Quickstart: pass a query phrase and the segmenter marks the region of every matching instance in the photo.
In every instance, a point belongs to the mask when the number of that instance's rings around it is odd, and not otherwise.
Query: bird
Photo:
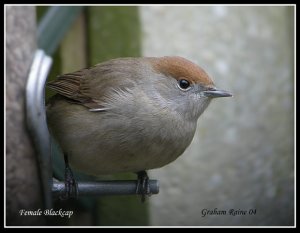
[[[138,176],[138,188],[143,200],[149,192],[147,170],[161,168],[177,159],[186,149],[190,144],[194,136],[198,119],[214,98],[233,96],[230,92],[218,89],[207,73],[198,65],[185,58],[178,56],[165,56],[163,57],[135,57],[115,58],[75,72],[60,75],[54,80],[47,83],[47,87],[57,92],[48,102],[46,109],[47,122],[51,133],[60,146],[64,154],[67,172],[66,178],[72,181],[65,186],[70,190],[75,183],[69,164],[74,169],[93,176],[129,172],[135,172]]]

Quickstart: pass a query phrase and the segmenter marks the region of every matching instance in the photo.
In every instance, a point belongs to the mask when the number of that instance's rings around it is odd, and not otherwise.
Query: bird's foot
[[[61,200],[66,200],[72,198],[77,198],[78,196],[78,185],[75,179],[72,171],[70,167],[69,166],[68,159],[67,155],[64,156],[65,162],[65,189],[61,196],[60,197]]]
[[[141,172],[137,172],[137,184],[136,193],[140,195],[141,195],[141,201],[144,202],[145,202],[146,198],[146,196],[151,196],[149,181],[149,178],[146,171],[139,171]]]

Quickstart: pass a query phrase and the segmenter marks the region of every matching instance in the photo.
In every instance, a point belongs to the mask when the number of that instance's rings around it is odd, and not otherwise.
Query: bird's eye
[[[190,87],[190,82],[184,79],[180,79],[178,82],[178,84],[180,88],[180,89],[184,90],[188,90]]]

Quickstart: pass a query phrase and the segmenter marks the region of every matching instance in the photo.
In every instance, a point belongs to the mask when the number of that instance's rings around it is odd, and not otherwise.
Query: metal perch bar
[[[114,195],[137,195],[136,191],[137,187],[137,180],[116,180],[114,181],[109,181],[87,182],[78,182],[78,197],[89,196],[93,196]],[[65,190],[65,183],[63,182],[53,181],[52,192],[54,198],[58,198]],[[159,185],[157,180],[149,180],[150,194],[159,194]]]

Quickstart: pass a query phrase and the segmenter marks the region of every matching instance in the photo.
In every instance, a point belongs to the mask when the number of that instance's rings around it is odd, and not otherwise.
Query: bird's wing
[[[79,71],[58,76],[56,80],[47,83],[47,87],[55,91],[62,96],[67,97],[69,101],[75,103],[80,104],[90,109],[90,111],[105,111],[105,104],[109,100],[109,96],[118,89],[118,90],[125,91],[133,87],[132,77],[132,73],[129,69],[130,66],[117,66],[112,63],[107,62],[105,63],[101,63],[93,67],[80,70]]]

